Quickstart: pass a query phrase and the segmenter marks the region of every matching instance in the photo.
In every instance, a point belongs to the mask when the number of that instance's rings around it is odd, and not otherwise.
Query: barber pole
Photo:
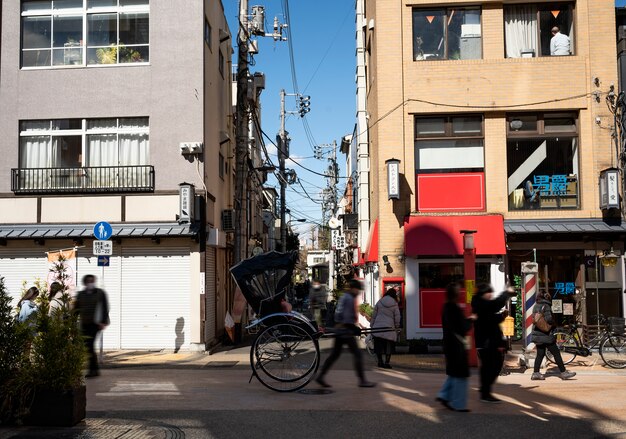
[[[523,277],[523,291],[524,313],[525,330],[524,333],[524,344],[527,348],[531,342],[531,335],[533,324],[532,311],[536,301],[536,297],[538,280],[538,264],[531,262],[525,262],[521,264],[521,270]]]

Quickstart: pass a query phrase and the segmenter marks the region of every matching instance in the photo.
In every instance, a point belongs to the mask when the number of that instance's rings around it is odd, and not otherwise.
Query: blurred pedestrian
[[[389,288],[386,293],[376,304],[373,311],[370,323],[370,327],[373,329],[389,328],[390,330],[382,332],[373,332],[374,342],[374,350],[378,359],[378,367],[391,369],[390,361],[397,339],[397,331],[396,329],[400,327],[401,317],[399,309],[396,290],[393,288]]]
[[[313,318],[318,325],[318,327],[322,326],[322,316],[323,312],[326,308],[327,300],[327,292],[326,287],[322,285],[318,280],[313,281],[309,290],[309,306],[312,311]]]
[[[547,331],[542,331],[535,323],[531,336],[531,340],[536,346],[537,353],[534,364],[534,371],[531,376],[531,380],[545,380],[544,376],[540,371],[541,364],[548,349],[551,353],[560,371],[559,377],[562,379],[568,379],[573,377],[577,374],[571,371],[567,371],[564,365],[559,349],[556,344],[556,338],[552,331],[554,324],[553,316],[551,311],[552,299],[550,293],[546,291],[537,293],[537,299],[532,311],[533,315],[540,313],[551,328]]]
[[[49,315],[52,316],[57,312],[61,312],[56,310],[62,310],[64,303],[63,295],[64,293],[62,284],[58,282],[54,282],[50,285],[49,300]]]
[[[17,319],[20,322],[28,322],[30,326],[35,326],[36,313],[38,309],[38,305],[35,303],[35,299],[39,296],[39,292],[38,288],[33,286],[26,291],[18,303],[18,307],[19,311]]]
[[[491,394],[491,389],[503,366],[506,343],[500,325],[508,313],[501,311],[507,302],[509,293],[514,290],[510,289],[496,297],[492,286],[488,284],[479,284],[472,300],[472,311],[477,317],[475,323],[475,343],[480,363],[479,371],[480,377],[480,401],[490,403],[497,403],[502,402]]]
[[[447,377],[436,399],[450,410],[462,412],[470,412],[467,408],[467,397],[468,379],[470,375],[466,336],[471,327],[473,318],[467,318],[458,303],[460,289],[458,283],[450,283],[446,289],[446,296],[447,300],[442,309],[443,346],[446,365],[446,373]]]
[[[89,356],[89,371],[85,377],[94,377],[99,375],[99,369],[97,356],[94,347],[95,340],[98,333],[109,325],[109,309],[107,297],[105,291],[95,286],[96,279],[94,275],[89,274],[84,276],[82,281],[85,288],[78,293],[75,302],[74,308],[79,314],[81,330],[85,338],[85,342]]]
[[[321,371],[316,380],[323,387],[331,387],[324,378],[329,369],[341,354],[343,345],[347,345],[351,352],[354,358],[354,365],[359,381],[359,387],[374,387],[375,383],[370,382],[366,380],[364,372],[361,351],[358,346],[356,338],[360,333],[360,329],[357,324],[358,320],[357,302],[356,297],[362,292],[362,285],[359,280],[353,279],[349,283],[349,290],[342,295],[337,305],[335,313],[335,338],[332,352],[323,365]]]

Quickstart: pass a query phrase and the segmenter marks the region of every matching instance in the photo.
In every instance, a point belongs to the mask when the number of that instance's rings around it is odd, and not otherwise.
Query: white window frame
[[[54,0],[51,1],[51,9],[45,9],[33,11],[21,11],[20,35],[23,35],[23,18],[30,17],[50,17],[51,21],[50,55],[50,65],[46,66],[22,66],[22,55],[24,52],[42,50],[42,48],[36,49],[24,49],[20,42],[20,59],[21,69],[26,70],[58,69],[69,68],[100,67],[125,66],[142,66],[149,65],[150,61],[140,62],[133,62],[119,63],[119,53],[117,53],[117,63],[107,64],[97,63],[88,65],[87,54],[88,47],[92,48],[111,47],[109,46],[88,46],[88,33],[87,24],[89,15],[105,13],[115,13],[117,18],[117,43],[115,47],[119,48],[119,26],[120,14],[125,13],[147,13],[150,18],[150,6],[148,0],[148,4],[144,5],[120,6],[120,0],[117,0],[117,6],[95,7],[87,7],[88,0],[83,0],[83,8],[54,9]],[[54,53],[53,41],[54,31],[54,22],[53,17],[82,17],[82,44],[76,48],[82,49],[82,63],[70,65],[53,65]],[[124,44],[124,47],[147,47],[150,54],[150,40],[148,44],[130,45]],[[22,0],[21,5],[25,4]]]
[[[117,145],[119,149],[119,136],[124,134],[149,135],[149,119],[145,128],[120,128],[120,119],[147,119],[147,117],[132,117],[112,118],[85,118],[81,119],[81,129],[53,129],[52,125],[55,120],[70,120],[68,119],[39,119],[37,120],[49,122],[49,129],[43,130],[20,130],[19,135],[20,139],[23,137],[44,136],[49,136],[51,142],[54,137],[61,137],[70,135],[81,136],[81,166],[85,167],[87,160],[87,136],[93,134],[115,134]],[[116,128],[97,128],[87,129],[88,121],[97,120],[102,120],[107,119],[116,120]],[[22,145],[20,140],[19,160],[21,169],[21,151]],[[22,120],[21,122],[36,121],[34,120]],[[73,120],[79,118],[69,118]]]

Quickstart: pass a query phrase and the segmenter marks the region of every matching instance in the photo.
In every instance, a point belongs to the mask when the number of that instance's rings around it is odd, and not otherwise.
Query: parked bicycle
[[[570,364],[577,356],[586,357],[593,354],[592,350],[597,348],[602,359],[611,368],[621,369],[626,367],[626,350],[625,319],[617,317],[606,317],[602,315],[591,316],[598,319],[601,329],[594,337],[585,344],[582,340],[578,324],[574,323],[566,327],[559,327],[553,333],[556,338],[556,343],[559,348],[564,364]],[[553,356],[547,351],[546,356],[550,362],[555,363]]]

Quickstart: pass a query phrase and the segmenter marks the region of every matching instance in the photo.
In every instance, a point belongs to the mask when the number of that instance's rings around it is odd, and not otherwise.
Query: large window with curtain
[[[57,67],[114,64],[145,63],[149,62],[149,0],[22,0],[21,7],[22,39],[21,64],[23,68],[44,67]]]
[[[413,46],[414,60],[445,60],[482,59],[482,53],[481,9],[477,7],[457,7],[453,8],[423,9],[413,9]]]
[[[520,4],[508,5],[504,7],[505,56],[509,58],[575,55],[574,2],[552,2],[550,3],[528,4]]]
[[[147,117],[125,118],[32,120],[20,121],[19,169],[14,170],[17,179],[13,186],[18,190],[60,190],[71,191],[81,189],[96,191],[101,189],[122,190],[138,190],[152,187],[153,175],[150,164],[149,129]]]
[[[20,168],[59,168],[149,165],[149,129],[147,117],[132,118],[72,119],[38,120],[20,122],[20,145],[19,164]]]

